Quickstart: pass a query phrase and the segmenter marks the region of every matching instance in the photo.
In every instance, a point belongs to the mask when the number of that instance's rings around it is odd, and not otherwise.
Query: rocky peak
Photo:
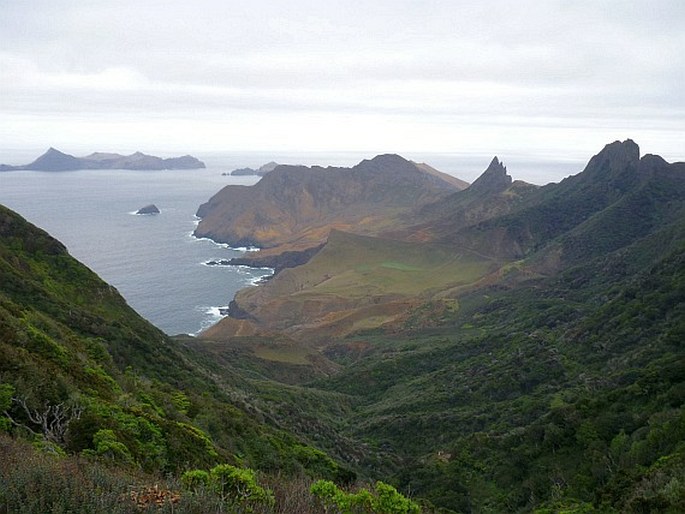
[[[363,160],[358,164],[352,168],[358,172],[367,172],[392,171],[394,172],[405,171],[409,168],[414,171],[417,171],[416,165],[396,154],[382,154],[376,156],[371,159],[367,159]]]
[[[632,139],[628,139],[622,142],[616,141],[606,145],[601,152],[591,158],[583,173],[590,175],[595,175],[599,174],[610,177],[614,177],[618,174],[623,174],[625,171],[636,170],[639,164],[640,158],[640,152],[639,147]]]
[[[44,154],[40,156],[37,160],[41,159],[70,158],[74,158],[74,157],[58,150],[51,146]]]
[[[476,181],[474,181],[468,189],[468,191],[480,193],[486,193],[490,194],[500,192],[508,188],[512,183],[512,177],[508,175],[506,167],[502,164],[496,156],[495,156],[487,168]]]
[[[79,169],[78,164],[79,160],[73,156],[64,153],[52,147],[50,147],[44,154],[39,157],[32,163],[26,166],[27,169],[30,169],[42,171],[48,171],[53,170],[58,171]]]
[[[407,160],[400,156],[396,154],[381,154],[372,158],[370,161],[379,165],[383,165],[404,164],[408,162]]]
[[[382,154],[369,159],[362,160],[360,163],[350,169],[351,175],[357,177],[361,180],[393,180],[400,176],[414,178],[419,175],[419,170],[413,163],[396,154]]]
[[[462,181],[424,164],[418,164],[396,154],[380,154],[369,160],[364,160],[351,169],[352,175],[359,177],[364,180],[385,181],[395,184],[405,180],[407,185],[411,184],[411,187],[435,187],[448,190],[463,190],[467,184]]]

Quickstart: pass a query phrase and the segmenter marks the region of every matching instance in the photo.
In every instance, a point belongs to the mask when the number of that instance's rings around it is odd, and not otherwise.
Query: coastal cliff
[[[363,161],[351,168],[328,167],[278,166],[253,186],[230,185],[225,187],[199,208],[196,214],[202,219],[194,234],[199,237],[208,237],[216,241],[238,246],[278,247],[282,250],[301,250],[323,244],[332,229],[351,230],[365,234],[376,234],[402,222],[401,214],[464,188],[464,182],[451,176],[412,162],[397,155],[380,155],[372,159]]]

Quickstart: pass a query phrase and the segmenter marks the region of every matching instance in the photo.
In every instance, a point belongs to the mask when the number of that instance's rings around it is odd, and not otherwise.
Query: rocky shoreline
[[[220,261],[222,265],[247,266],[253,268],[270,268],[274,270],[272,277],[277,275],[281,271],[288,268],[291,268],[305,264],[325,246],[322,244],[300,251],[286,251],[276,255],[268,255],[260,256],[258,252],[255,256],[245,257],[238,257],[227,260]]]

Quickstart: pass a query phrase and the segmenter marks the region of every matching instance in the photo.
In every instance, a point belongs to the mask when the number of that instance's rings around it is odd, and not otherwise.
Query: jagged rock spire
[[[490,194],[500,192],[508,188],[512,183],[512,177],[508,175],[506,167],[500,162],[497,156],[495,156],[486,170],[480,176],[477,180],[472,183],[468,190],[474,192]]]

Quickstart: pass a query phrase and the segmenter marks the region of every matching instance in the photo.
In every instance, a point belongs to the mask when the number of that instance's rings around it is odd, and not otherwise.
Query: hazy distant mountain
[[[15,166],[0,164],[0,171],[27,170],[50,171],[68,171],[84,169],[120,169],[143,170],[188,169],[205,168],[205,163],[189,155],[172,158],[162,158],[144,154],[139,152],[126,156],[115,153],[96,152],[84,157],[76,157],[62,152],[51,147],[50,149],[30,164]]]

